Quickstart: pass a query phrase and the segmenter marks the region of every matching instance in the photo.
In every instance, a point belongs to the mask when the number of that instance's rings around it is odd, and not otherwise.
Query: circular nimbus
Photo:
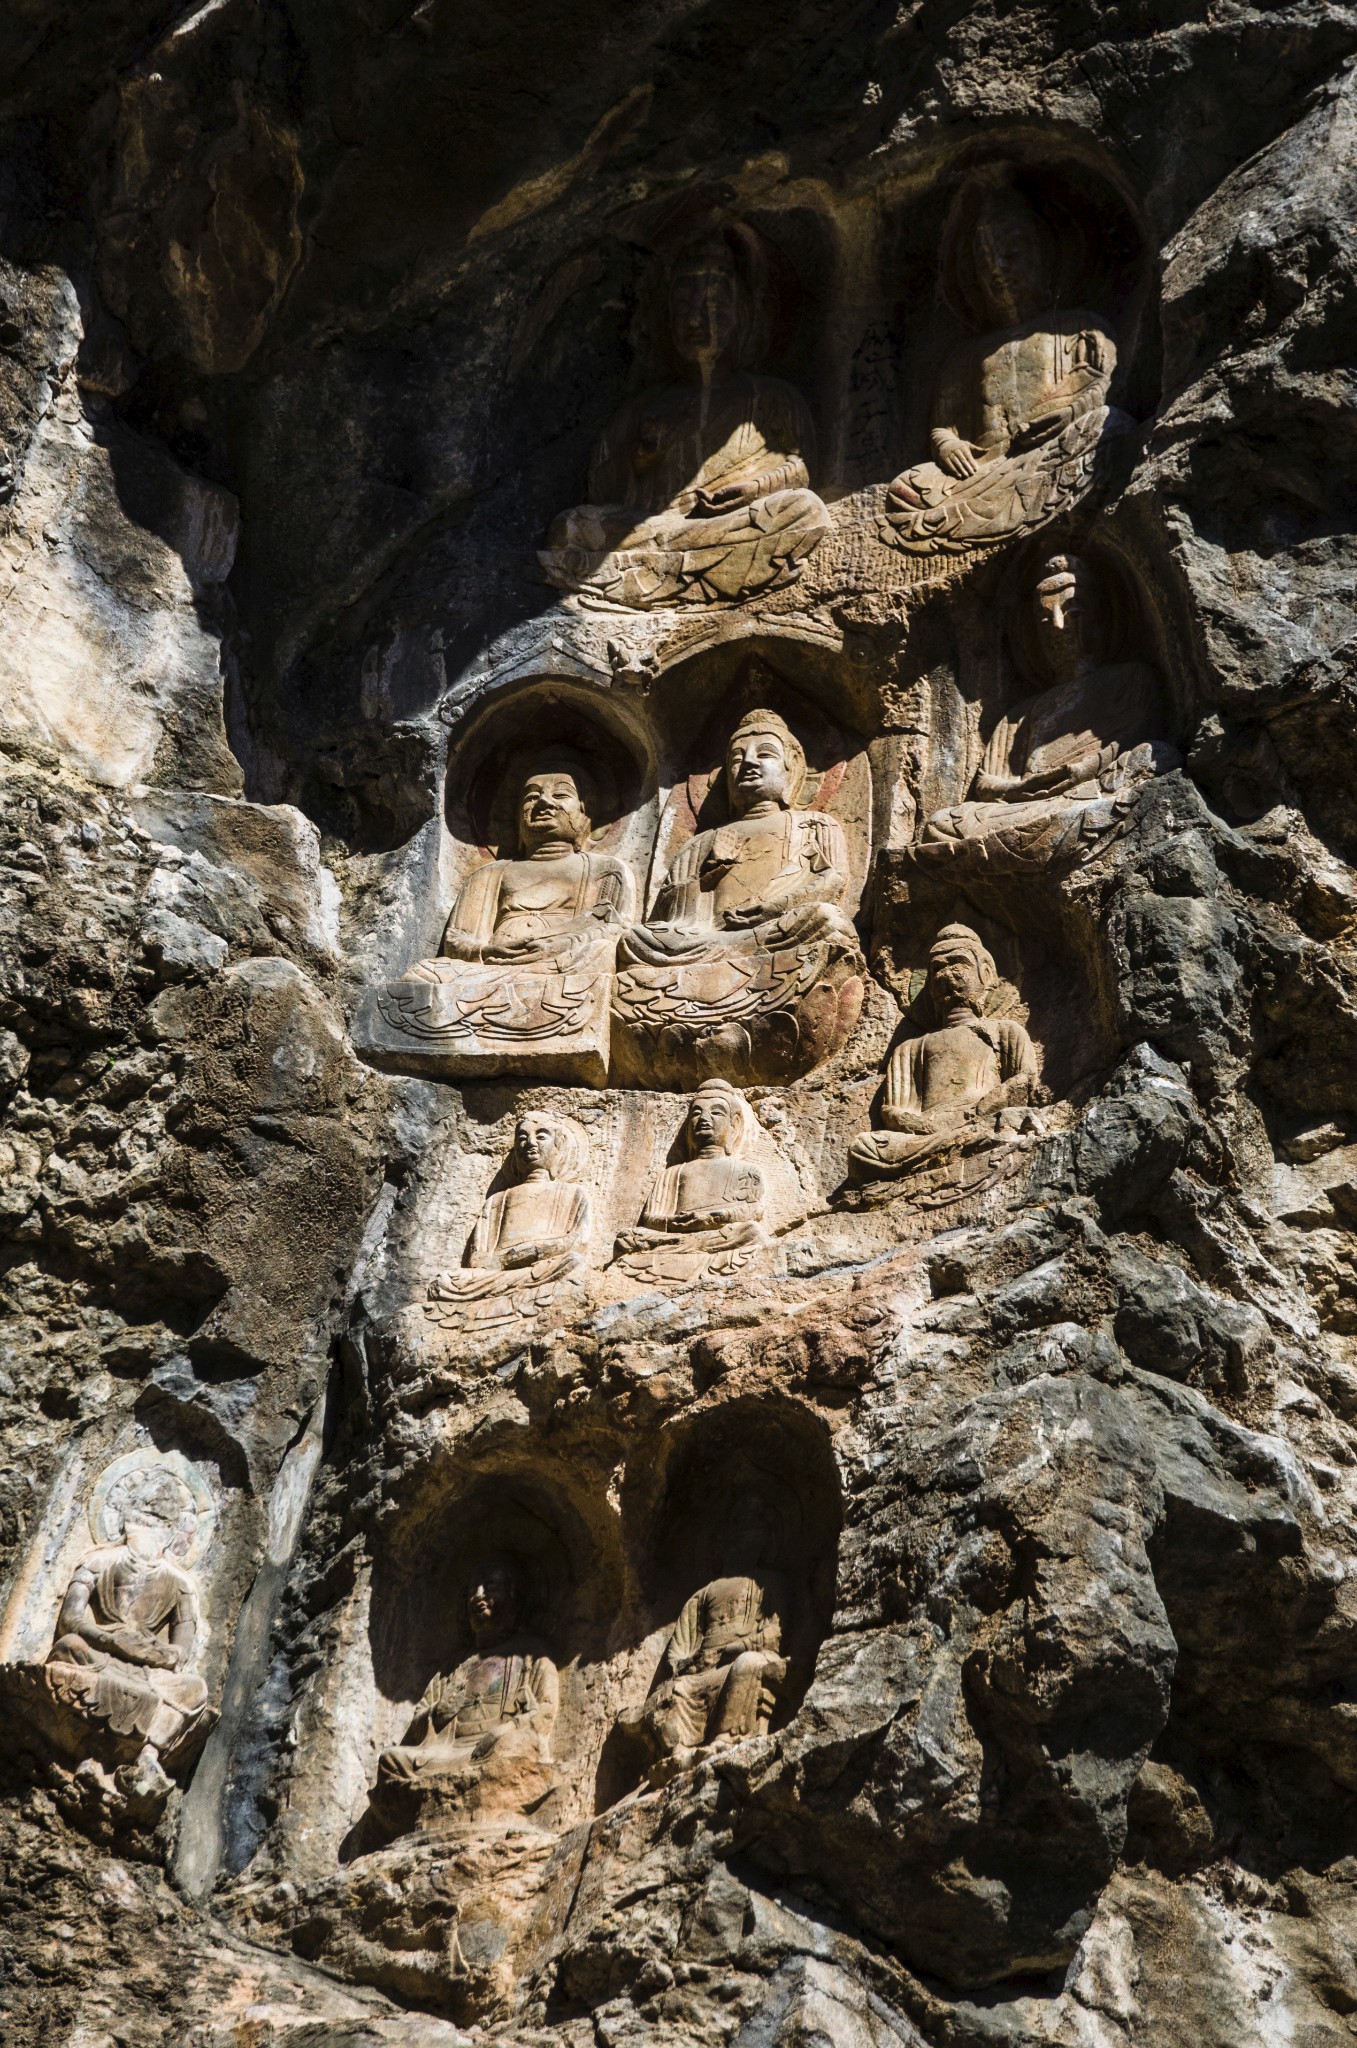
[[[186,1568],[200,1560],[214,1532],[216,1514],[210,1491],[201,1473],[178,1450],[164,1453],[148,1448],[126,1453],[104,1469],[94,1487],[89,1506],[89,1524],[98,1544],[115,1544],[121,1540],[127,1519],[135,1514],[162,1525],[168,1530],[165,1553]]]

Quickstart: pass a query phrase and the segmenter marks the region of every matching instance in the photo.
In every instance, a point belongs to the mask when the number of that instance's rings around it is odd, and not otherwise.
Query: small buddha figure
[[[372,991],[356,1027],[366,1047],[454,1078],[491,1074],[520,1074],[603,1085],[608,1064],[608,1000],[617,933],[636,913],[632,875],[620,860],[591,850],[593,791],[584,763],[567,752],[556,752],[524,779],[518,811],[518,856],[483,863],[463,882],[448,920],[438,957],[417,962],[401,980]]]
[[[805,751],[777,713],[760,708],[741,719],[726,749],[724,781],[730,822],[695,834],[681,850],[664,883],[652,922],[632,927],[620,939],[613,1015],[658,1036],[657,1058],[681,1054],[685,1043],[698,1049],[701,1072],[720,1068],[757,1078],[752,1065],[758,1021],[779,1012],[794,1039],[796,1003],[825,978],[831,963],[860,963],[857,935],[840,905],[848,884],[848,855],[842,829],[830,815],[799,807],[807,775]]]
[[[579,1178],[584,1169],[583,1140],[575,1126],[548,1112],[528,1112],[518,1119],[510,1162],[514,1178],[509,1186],[489,1196],[476,1223],[465,1267],[439,1276],[430,1286],[427,1314],[450,1327],[477,1326],[506,1321],[560,1304],[563,1291],[581,1275],[592,1224],[590,1198]]]
[[[746,1502],[727,1542],[724,1572],[691,1596],[682,1609],[643,1707],[621,1717],[622,1726],[638,1737],[649,1755],[651,1783],[659,1783],[720,1747],[767,1731],[789,1668],[781,1647],[790,1603],[785,1577],[767,1565],[768,1535],[756,1503]]]
[[[791,583],[832,524],[826,507],[808,487],[812,432],[804,402],[792,386],[746,367],[756,352],[762,265],[757,240],[747,229],[732,227],[689,243],[669,266],[668,311],[673,349],[686,373],[683,381],[647,390],[622,408],[598,444],[589,475],[590,502],[556,518],[540,559],[550,581],[561,589],[625,608],[731,603]]]
[[[449,1675],[434,1677],[422,1697],[402,1745],[382,1752],[371,1800],[373,1810],[400,1833],[435,1814],[466,1817],[507,1812],[527,1813],[553,1789],[558,1779],[552,1765],[551,1737],[559,1709],[558,1670],[541,1642],[518,1629],[524,1594],[517,1571],[506,1559],[494,1557],[472,1572],[467,1584],[465,1614],[475,1651]]]
[[[640,1224],[618,1236],[617,1250],[622,1268],[633,1277],[680,1284],[739,1272],[768,1240],[762,1221],[765,1193],[763,1175],[757,1166],[741,1158],[753,1133],[753,1115],[742,1094],[724,1079],[705,1082],[693,1096],[682,1129],[682,1163],[664,1169],[650,1190]]]
[[[1040,1090],[1036,1052],[1024,1027],[1013,1020],[984,1017],[985,996],[998,979],[994,961],[973,930],[956,923],[941,930],[930,950],[926,990],[936,1028],[898,1044],[888,1061],[880,1129],[863,1134],[849,1148],[850,1173],[855,1180],[871,1181],[916,1174],[942,1164],[962,1147],[991,1148],[1012,1142],[1030,1116],[1026,1109]]]
[[[1105,320],[1087,309],[1057,310],[1057,248],[1049,228],[1011,185],[987,180],[977,195],[969,188],[960,193],[948,231],[961,296],[987,330],[957,348],[943,366],[933,405],[932,460],[908,469],[889,486],[882,538],[912,552],[964,551],[1009,539],[1050,519],[1085,488],[1100,437],[1109,426],[1125,423],[1109,414],[1105,398],[1116,364],[1116,344]]]
[[[63,1599],[45,1669],[46,1688],[54,1704],[84,1723],[84,1752],[114,1760],[129,1750],[135,1755],[134,1788],[142,1796],[167,1796],[172,1782],[166,1770],[186,1760],[211,1724],[206,1683],[193,1667],[201,1630],[195,1579],[166,1553],[193,1517],[193,1503],[185,1484],[171,1471],[134,1470],[108,1505],[118,1524],[118,1539],[90,1550],[75,1571]]]
[[[1157,673],[1144,661],[1108,661],[1107,606],[1096,575],[1081,558],[1059,555],[1044,563],[1032,608],[1032,636],[1049,686],[1013,708],[992,733],[968,801],[937,813],[926,822],[913,853],[920,862],[949,861],[1007,871],[1074,865],[1090,857],[1131,811],[1137,789],[1155,775],[1181,763],[1165,736],[1164,708]]]

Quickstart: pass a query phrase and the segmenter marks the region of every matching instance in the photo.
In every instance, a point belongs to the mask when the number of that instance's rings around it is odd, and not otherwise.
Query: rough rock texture
[[[0,2036],[15,2048],[640,2048],[1247,2048],[1336,2048],[1357,2034],[1357,597],[1357,10],[1328,0],[872,4],[274,4],[27,4],[0,23],[0,1666],[46,1656],[98,1473],[122,1456],[183,1454],[212,1491],[199,1664],[217,1718],[197,1761],[158,1802],[55,1758],[0,1698]],[[378,1072],[351,1030],[363,992],[433,952],[466,854],[496,837],[488,766],[593,701],[614,764],[614,824],[642,880],[680,785],[699,810],[697,738],[772,675],[842,740],[869,990],[849,1042],[808,1076],[749,1088],[772,1253],[691,1289],[596,1279],[666,1161],[683,1111],[673,1093]],[[674,636],[559,602],[535,560],[553,516],[582,500],[590,448],[644,371],[647,268],[662,226],[703,204],[758,221],[792,277],[777,365],[816,414],[815,485],[836,523],[794,597]],[[1083,196],[1068,215],[1120,317],[1122,435],[1096,488],[1047,537],[914,585],[875,538],[883,486],[925,452],[928,392],[957,327],[937,283],[943,218],[964,172],[1000,160]],[[1083,867],[1038,875],[921,870],[909,852],[922,818],[961,799],[1009,685],[1014,578],[1057,548],[1108,561],[1137,593],[1138,647],[1163,677],[1178,754]],[[855,1189],[845,1177],[936,929],[960,918],[983,933],[1052,1096],[1004,1175],[936,1209]],[[486,1543],[527,1557],[563,1689],[547,1800],[473,1837],[378,1838],[367,1793],[430,1678],[455,1663],[461,1582]],[[711,1531],[755,1494],[796,1588],[785,1685],[767,1727],[651,1780],[627,1735],[685,1599],[717,1570]],[[426,1313],[430,1281],[456,1265],[525,1109],[572,1120],[590,1159],[592,1296],[459,1332]]]

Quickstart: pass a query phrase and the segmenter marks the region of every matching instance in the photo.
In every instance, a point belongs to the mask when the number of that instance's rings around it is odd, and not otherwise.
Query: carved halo
[[[201,1473],[177,1450],[164,1453],[146,1447],[120,1456],[104,1469],[92,1490],[88,1513],[89,1525],[97,1543],[104,1545],[117,1543],[122,1535],[127,1509],[155,1484],[162,1487],[168,1480],[182,1495],[183,1511],[167,1550],[183,1567],[192,1567],[204,1555],[215,1529],[216,1512],[211,1493]]]

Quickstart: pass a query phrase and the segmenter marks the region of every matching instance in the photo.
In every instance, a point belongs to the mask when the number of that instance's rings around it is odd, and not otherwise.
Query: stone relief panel
[[[940,260],[944,293],[973,333],[945,360],[932,405],[931,459],[904,470],[890,486],[879,534],[884,542],[919,558],[975,555],[1011,541],[1069,510],[1089,488],[1102,443],[1130,426],[1129,420],[1106,401],[1117,363],[1117,341],[1105,315],[1070,300],[1080,281],[1069,230],[1034,206],[1013,171],[999,165],[977,173],[960,188],[948,217]]]
[[[805,402],[792,385],[758,371],[768,337],[769,260],[760,234],[741,222],[711,222],[669,251],[656,301],[666,332],[653,338],[674,360],[676,379],[650,388],[623,406],[596,447],[589,477],[590,501],[558,516],[540,558],[550,582],[589,605],[632,610],[732,604],[794,584],[806,559],[832,529],[829,511],[810,487],[814,432]]]
[[[201,1472],[180,1453],[147,1449],[126,1452],[105,1467],[90,1491],[87,1514],[91,1542],[61,1590],[46,1658],[0,1665],[0,1691],[7,1709],[63,1763],[74,1766],[82,1791],[112,1816],[152,1826],[164,1809],[175,1782],[189,1772],[217,1718],[201,1669],[206,1637],[197,1567],[210,1550],[218,1521],[212,1495]]]
[[[517,1119],[513,1147],[498,1176],[508,1184],[488,1194],[476,1224],[463,1266],[436,1277],[429,1286],[426,1315],[443,1328],[472,1333],[549,1314],[563,1320],[583,1306],[582,1282],[593,1231],[592,1201],[586,1182],[586,1140],[577,1123],[548,1111],[527,1111]]]

